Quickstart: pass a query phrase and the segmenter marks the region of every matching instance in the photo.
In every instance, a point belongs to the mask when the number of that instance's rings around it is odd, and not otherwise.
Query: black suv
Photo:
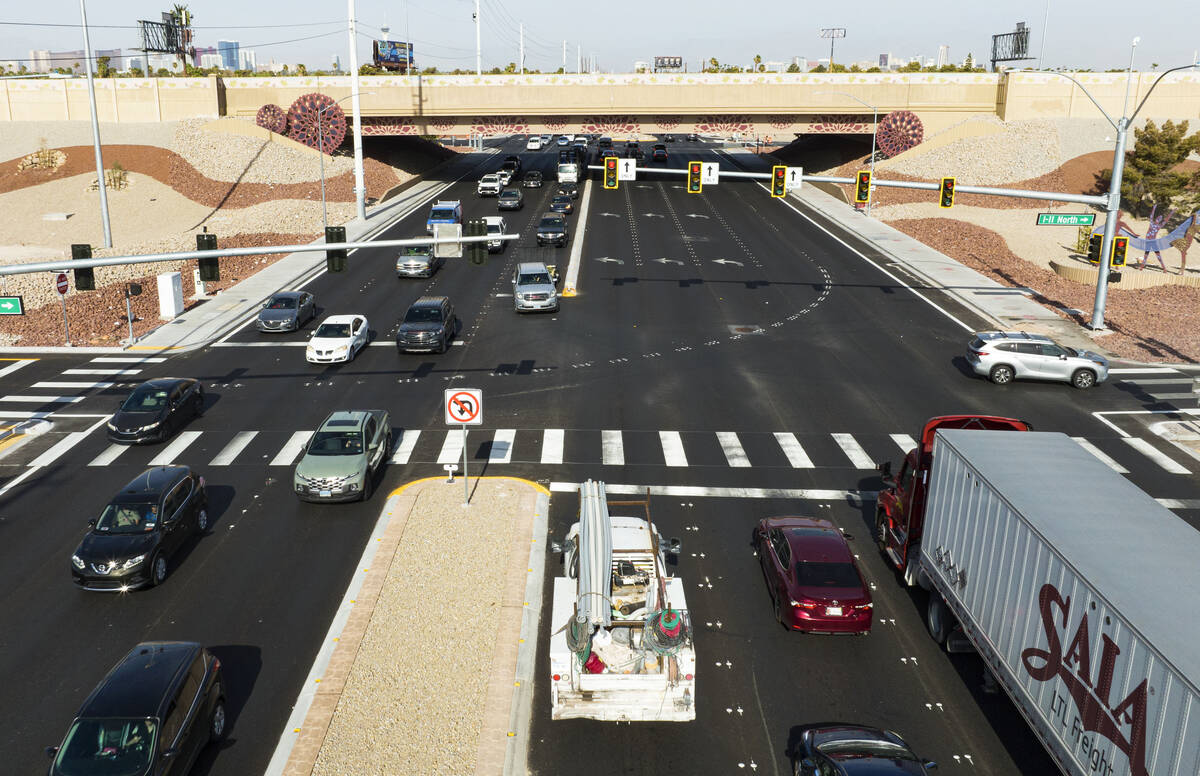
[[[559,213],[550,212],[543,215],[537,227],[536,234],[537,246],[553,245],[559,247],[563,247],[567,245],[569,237],[565,216]]]
[[[447,296],[424,296],[417,299],[407,311],[396,333],[395,342],[399,352],[431,352],[444,353],[448,349],[450,341],[458,332],[460,323]]]
[[[141,642],[112,669],[85,700],[60,746],[45,749],[52,760],[49,776],[75,776],[79,774],[113,774],[145,776],[176,776],[188,772],[201,750],[210,742],[219,742],[226,734],[226,713],[218,659],[196,642]]]
[[[71,557],[71,570],[76,586],[88,590],[120,592],[163,582],[167,576],[170,558],[192,534],[203,534],[208,529],[207,498],[204,478],[184,466],[161,466],[145,471],[124,487],[109,503],[99,517],[88,521],[90,529]]]
[[[630,142],[625,145],[624,154],[624,158],[642,159],[642,153],[639,144],[635,142]]]

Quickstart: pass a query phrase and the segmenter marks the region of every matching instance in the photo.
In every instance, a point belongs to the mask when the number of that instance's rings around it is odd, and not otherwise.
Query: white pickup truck
[[[695,719],[696,661],[692,626],[682,579],[666,574],[666,555],[679,556],[679,539],[671,539],[666,548],[649,515],[649,495],[644,501],[608,502],[603,483],[590,480],[580,486],[580,520],[571,527],[563,544],[552,547],[562,554],[563,574],[554,580],[549,652],[551,719],[589,718],[605,721],[691,721]],[[609,515],[609,506],[644,506],[647,518]]]
[[[482,176],[477,185],[477,196],[498,196],[501,190],[502,186],[501,180],[498,174],[493,173]]]

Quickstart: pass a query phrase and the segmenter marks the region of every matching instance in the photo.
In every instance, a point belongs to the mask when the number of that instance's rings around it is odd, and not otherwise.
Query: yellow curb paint
[[[507,733],[507,737],[515,737],[515,733],[511,731],[510,731]]]
[[[130,350],[166,351],[183,349],[184,346],[169,346],[165,347],[155,346],[134,345],[127,348]]]
[[[299,728],[294,728],[293,731],[295,733],[300,733],[301,729]]]
[[[475,479],[508,481],[512,481],[528,485],[549,497],[551,494],[550,490],[537,482],[518,477],[506,476],[488,476],[484,477],[476,477]],[[426,482],[435,482],[445,483],[446,481],[439,476],[421,478],[405,484],[388,493],[388,498],[400,495],[410,488],[418,484]]]

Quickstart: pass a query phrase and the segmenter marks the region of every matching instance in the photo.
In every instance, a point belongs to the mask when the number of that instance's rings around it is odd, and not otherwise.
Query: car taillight
[[[817,608],[818,604],[813,601],[800,601],[792,600],[791,602],[792,606],[808,610],[813,610]]]
[[[989,355],[989,353],[985,351],[979,350],[971,350],[972,354],[980,357]]]
[[[855,604],[854,609],[862,611],[867,611],[873,609],[873,603],[866,603],[868,604],[856,605]]]

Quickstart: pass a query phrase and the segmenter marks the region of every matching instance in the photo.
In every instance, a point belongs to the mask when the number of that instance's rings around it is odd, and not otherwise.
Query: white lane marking
[[[85,438],[93,430],[107,421],[101,420],[85,431],[71,432],[49,449],[44,452],[27,465],[30,469],[34,469],[48,466]]]
[[[619,430],[602,430],[602,465],[608,465],[623,466],[625,462],[623,447],[622,432]]]
[[[1125,379],[1117,380],[1116,383],[1123,385],[1132,385],[1136,386],[1143,385],[1178,384],[1182,382],[1191,382],[1191,377],[1180,374],[1176,377],[1168,378],[1151,378]]]
[[[90,360],[93,363],[161,363],[167,360],[165,357],[98,357]]]
[[[131,446],[114,443],[111,443],[109,447],[87,464],[91,467],[106,466],[113,462],[116,458],[126,451]]]
[[[1121,440],[1140,452],[1169,473],[1180,474],[1190,474],[1190,471],[1152,446],[1148,441],[1137,437],[1123,437]]]
[[[512,455],[514,442],[516,433],[514,429],[497,429],[494,434],[489,453],[488,461],[491,463],[510,463]]]
[[[565,433],[563,429],[544,429],[543,434],[542,450],[540,464],[562,464],[564,455],[564,443]]]
[[[38,359],[22,359],[16,361],[13,363],[0,369],[0,377],[3,377],[35,362]]]
[[[877,495],[877,491],[865,491],[814,489],[713,487],[700,486],[620,484],[605,483],[606,493],[619,495],[644,494],[648,487],[651,495],[666,496],[775,499],[790,499],[844,501],[857,505],[865,501],[873,501]],[[550,482],[551,492],[577,492],[580,484],[572,482]]]
[[[215,342],[211,347],[224,347],[233,348],[237,347],[252,348],[294,347],[306,347],[308,342]]]
[[[1159,498],[1155,500],[1166,508],[1173,509],[1200,509],[1200,500],[1194,499],[1181,499]]]
[[[750,467],[751,464],[745,451],[741,444],[736,432],[716,432],[719,441],[729,466],[732,467]]]
[[[903,455],[907,455],[911,451],[916,448],[917,444],[913,438],[906,434],[891,434],[890,438],[898,445],[901,450]]]
[[[81,389],[104,388],[112,387],[115,383],[109,382],[44,381],[33,384],[31,388],[74,388]]]
[[[421,433],[421,430],[403,430],[400,435],[391,458],[391,463],[402,464],[407,464],[410,458]]]
[[[861,469],[874,469],[875,465],[872,459],[867,455],[865,451],[851,435],[847,433],[832,433],[831,435],[835,441],[843,451],[855,467]]]
[[[63,375],[96,375],[105,376],[128,375],[135,375],[141,373],[142,369],[125,369],[105,368],[103,369],[67,369],[62,372]]]
[[[1146,368],[1109,368],[1109,375],[1116,374],[1180,374],[1182,377],[1187,375],[1176,369],[1167,367],[1148,367]]]
[[[295,460],[307,444],[314,431],[299,431],[293,433],[280,451],[271,461],[269,465],[276,466],[288,466],[293,464]]]
[[[81,401],[85,397],[73,396],[8,395],[0,397],[0,401],[31,403],[75,403]]]
[[[675,431],[659,431],[660,441],[663,450],[665,465],[675,467],[684,467],[688,465],[681,438],[680,433]]]
[[[200,436],[203,432],[190,430],[180,432],[173,441],[148,463],[152,466],[166,466],[176,463],[178,456]]]
[[[1182,393],[1149,393],[1152,397],[1158,400],[1187,400],[1200,398],[1198,395],[1191,392],[1186,392]]]
[[[37,412],[29,411],[0,411],[0,418],[11,419],[36,419],[45,418],[50,416],[54,413],[42,411]]]
[[[463,435],[460,429],[453,429],[446,432],[446,436],[438,456],[437,463],[442,464],[457,463],[461,459],[463,452]]]
[[[785,432],[776,432],[774,436],[793,468],[814,468],[814,464],[805,452],[794,434]]]
[[[1073,440],[1099,460],[1113,470],[1121,474],[1126,474],[1130,472],[1127,469],[1083,437],[1072,437]]]
[[[257,435],[260,432],[254,431],[242,431],[237,433],[233,439],[211,460],[210,465],[217,466],[222,466],[231,465],[235,459]]]

